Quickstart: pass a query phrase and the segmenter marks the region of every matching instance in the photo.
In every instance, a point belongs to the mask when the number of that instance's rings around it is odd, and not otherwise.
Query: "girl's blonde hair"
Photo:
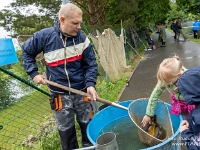
[[[172,79],[174,79],[178,77],[178,75],[180,72],[182,68],[182,62],[180,61],[178,56],[173,56],[175,57],[164,59],[159,66],[157,72],[157,79],[162,82],[166,85],[172,84]]]

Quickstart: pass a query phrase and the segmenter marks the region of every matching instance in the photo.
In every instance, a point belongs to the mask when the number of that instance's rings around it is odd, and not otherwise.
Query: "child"
[[[180,61],[178,56],[175,56],[171,58],[164,59],[159,66],[157,73],[157,77],[158,81],[156,86],[150,96],[146,110],[146,114],[143,118],[142,122],[143,126],[146,126],[149,122],[150,124],[151,117],[154,116],[154,111],[156,104],[164,89],[167,89],[170,93],[170,95],[173,101],[171,108],[171,113],[178,115],[184,113],[189,113],[194,107],[193,105],[189,105],[185,102],[183,97],[177,88],[176,84],[175,83],[177,80],[187,69],[183,66],[181,61]]]
[[[195,109],[192,110],[190,114],[190,116],[187,120],[183,120],[180,126],[180,130],[182,139],[189,150],[199,150],[200,148],[200,89],[199,85],[200,81],[200,68],[199,66],[190,69],[182,74],[180,78],[178,80],[176,84],[179,90],[182,94],[187,103],[196,105],[195,106]]]

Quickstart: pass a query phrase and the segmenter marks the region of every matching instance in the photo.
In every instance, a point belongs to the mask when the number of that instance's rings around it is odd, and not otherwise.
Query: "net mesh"
[[[124,77],[124,75],[128,70],[129,66],[127,66],[126,61],[125,50],[124,45],[124,41],[123,30],[121,30],[121,33],[119,37],[117,36],[116,36],[115,32],[108,28],[107,30],[106,28],[102,34],[98,31],[97,32],[97,36],[90,34],[89,37],[90,38],[92,39],[93,43],[97,49],[100,62],[104,70],[109,77],[112,81],[116,81],[123,77]]]
[[[153,146],[158,144],[166,140],[173,135],[173,131],[172,124],[168,109],[165,103],[161,101],[158,101],[158,102],[155,109],[155,115],[157,116],[156,123],[164,129],[165,133],[160,133],[165,135],[164,136],[163,138],[159,138],[153,136],[147,132],[142,129],[141,122],[143,118],[143,117],[146,113],[146,107],[148,103],[148,99],[139,99],[134,101],[129,105],[129,115],[130,117],[137,127],[138,131],[138,134],[141,142],[148,146]],[[159,131],[154,131],[157,132],[161,132]],[[161,137],[163,135],[159,136]]]

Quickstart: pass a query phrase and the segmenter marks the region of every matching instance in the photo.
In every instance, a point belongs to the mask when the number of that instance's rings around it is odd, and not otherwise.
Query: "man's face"
[[[82,14],[74,12],[70,18],[65,18],[61,17],[60,20],[60,29],[65,33],[68,35],[72,36],[76,36],[78,31],[81,29],[82,18]]]

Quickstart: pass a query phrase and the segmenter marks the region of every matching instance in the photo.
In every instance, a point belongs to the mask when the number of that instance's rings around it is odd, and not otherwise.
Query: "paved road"
[[[161,43],[162,42],[158,42],[158,34],[155,34],[153,38],[156,46],[157,47],[155,50],[147,51],[145,52],[144,57],[139,63],[137,67],[133,73],[130,79],[129,86],[125,88],[120,97],[117,101],[135,100],[141,98],[148,98],[150,95],[157,81],[156,77],[156,73],[158,65],[162,62],[163,59],[167,58],[176,54],[178,55],[186,68],[189,68],[200,65],[200,45],[189,41],[183,42],[175,42],[173,39],[173,34],[169,32],[167,32],[167,38],[166,47],[160,47]],[[169,92],[167,90],[162,94],[160,99],[166,102],[171,103],[171,100],[169,96]]]

